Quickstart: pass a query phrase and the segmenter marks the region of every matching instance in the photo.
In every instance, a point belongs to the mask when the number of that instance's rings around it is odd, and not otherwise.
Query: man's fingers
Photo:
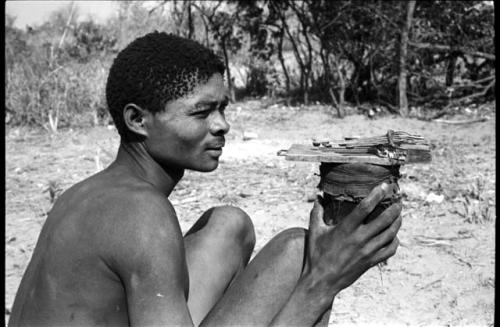
[[[374,188],[368,196],[360,202],[346,218],[348,224],[351,230],[355,229],[355,228],[361,224],[366,217],[370,214],[380,201],[384,199],[390,190],[390,186],[386,183],[382,183],[382,184]]]
[[[323,199],[319,194],[314,202],[313,208],[312,208],[310,216],[309,230],[314,230],[319,227],[322,226],[326,225],[323,219],[324,213],[323,203]]]
[[[368,233],[370,238],[378,234],[382,231],[389,227],[400,215],[402,210],[402,204],[399,202],[393,204],[382,212],[381,214],[372,221],[368,223],[365,227]]]
[[[381,250],[378,250],[384,248],[389,244],[395,239],[397,238],[396,236],[402,224],[402,219],[399,215],[395,221],[386,229],[369,241],[366,246],[372,249],[375,253]]]
[[[371,265],[374,266],[379,263],[386,260],[391,257],[394,256],[399,246],[399,240],[396,236],[390,244],[382,248],[373,256],[371,261]]]

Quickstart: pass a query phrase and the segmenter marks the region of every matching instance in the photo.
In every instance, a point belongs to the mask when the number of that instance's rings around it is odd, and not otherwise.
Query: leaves
[[[288,103],[321,102],[331,104],[342,118],[349,102],[358,106],[368,102],[397,114],[399,92],[398,71],[407,68],[407,93],[409,106],[435,109],[463,101],[479,103],[493,99],[495,81],[494,8],[489,1],[417,1],[413,21],[409,32],[408,55],[404,64],[398,65],[400,39],[406,15],[406,1],[327,1],[323,0],[279,1],[256,0],[208,1],[134,2],[119,2],[117,15],[103,25],[88,19],[82,22],[77,11],[70,15],[72,9],[67,5],[52,15],[50,21],[22,30],[13,26],[16,18],[6,15],[6,104],[10,111],[9,124],[16,125],[25,124],[42,126],[58,120],[59,125],[77,125],[87,117],[76,122],[65,117],[67,111],[74,115],[84,111],[83,107],[104,108],[102,93],[93,88],[104,88],[107,73],[99,72],[96,67],[108,67],[116,52],[134,39],[154,30],[164,31],[196,40],[219,53],[226,60],[227,80],[236,97],[251,96],[285,97]],[[71,95],[75,83],[84,90],[81,101],[61,102],[67,90]],[[66,89],[56,85],[41,85],[49,77],[58,78],[61,84],[71,84]],[[247,73],[239,75],[234,66],[240,67]],[[64,74],[55,72],[62,67],[67,69]],[[79,109],[72,111],[75,104]]]

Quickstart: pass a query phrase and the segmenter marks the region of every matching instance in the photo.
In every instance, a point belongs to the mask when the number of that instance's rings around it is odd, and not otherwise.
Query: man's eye
[[[198,111],[194,114],[197,116],[203,117],[207,117],[210,114],[211,110],[201,110],[203,111]]]
[[[197,110],[199,111],[196,111],[195,115],[200,116],[208,116],[211,112],[216,110],[217,109],[217,105],[215,104],[205,104],[203,105],[197,106]]]

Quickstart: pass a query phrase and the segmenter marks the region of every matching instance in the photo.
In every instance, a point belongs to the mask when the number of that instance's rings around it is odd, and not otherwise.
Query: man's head
[[[163,111],[167,103],[183,97],[193,91],[195,87],[208,81],[213,74],[219,73],[223,75],[225,67],[220,58],[207,48],[194,41],[164,33],[153,32],[135,40],[119,53],[114,61],[109,73],[106,88],[106,97],[109,110],[118,131],[124,141],[129,141],[137,139],[137,135],[128,129],[123,116],[126,105],[133,104],[152,113],[157,113]]]
[[[134,41],[121,52],[115,60],[109,74],[106,92],[109,109],[124,143],[140,141],[153,159],[166,169],[176,168],[203,171],[211,171],[217,167],[225,140],[224,135],[230,130],[223,113],[228,102],[227,89],[224,84],[224,65],[214,53],[196,42],[171,35],[155,32]]]

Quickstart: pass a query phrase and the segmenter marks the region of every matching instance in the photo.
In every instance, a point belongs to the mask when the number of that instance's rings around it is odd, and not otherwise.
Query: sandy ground
[[[313,163],[292,162],[276,155],[277,151],[288,148],[292,143],[309,143],[313,137],[337,139],[349,135],[370,136],[384,134],[389,128],[423,135],[433,143],[433,161],[429,164],[403,166],[400,183],[404,196],[403,225],[399,234],[401,245],[396,255],[380,270],[376,268],[369,271],[336,298],[330,325],[441,326],[493,326],[494,306],[495,225],[496,217],[495,188],[495,120],[467,125],[450,125],[391,117],[371,119],[356,114],[341,120],[332,117],[332,110],[326,107],[290,108],[276,106],[263,110],[257,100],[231,105],[228,111],[228,119],[232,125],[219,169],[211,173],[188,172],[170,197],[180,218],[181,226],[185,231],[209,206],[231,204],[242,207],[253,219],[257,235],[256,252],[279,231],[294,226],[306,227],[312,203],[308,201],[318,182],[318,165]],[[6,322],[20,280],[30,258],[39,233],[51,205],[49,188],[63,190],[108,165],[116,153],[119,138],[113,129],[100,127],[90,129],[66,130],[54,135],[23,129],[9,129],[6,135]],[[257,133],[257,139],[243,140],[243,132]],[[433,197],[445,199],[440,203],[431,201]]]

